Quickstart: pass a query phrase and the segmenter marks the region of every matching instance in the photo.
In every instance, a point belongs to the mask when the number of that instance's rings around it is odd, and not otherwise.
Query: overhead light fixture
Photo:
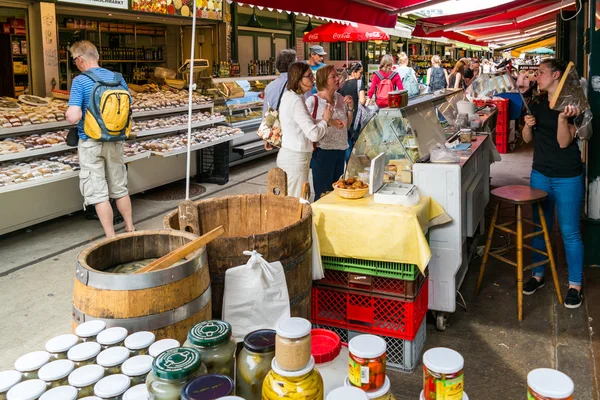
[[[262,24],[258,19],[256,15],[256,8],[253,7],[253,12],[251,17],[248,23],[247,22],[247,26],[252,27],[258,27],[258,28],[262,27]]]
[[[304,35],[308,34],[309,32],[313,30],[313,27],[311,22],[311,18],[309,16],[309,20],[307,25],[303,32]]]
[[[517,23],[521,23],[526,21],[546,14],[551,13],[576,4],[576,1],[571,1],[565,4],[564,5],[562,0],[557,6],[557,4],[553,4],[544,8],[516,18]]]

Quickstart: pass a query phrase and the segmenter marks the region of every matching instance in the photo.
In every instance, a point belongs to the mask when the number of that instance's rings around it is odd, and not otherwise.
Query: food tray
[[[409,264],[390,262],[337,257],[323,256],[322,258],[323,268],[360,274],[406,280],[416,280],[417,276],[420,272],[417,266],[413,264]]]
[[[426,279],[414,302],[403,301],[389,296],[371,295],[349,289],[342,289],[326,287],[315,284],[312,289],[312,322],[351,330],[368,331],[375,334],[384,335],[402,339],[413,340],[421,323],[425,317],[428,307],[428,283]]]
[[[369,188],[355,189],[341,189],[335,186],[335,184],[334,183],[333,188],[336,194],[341,197],[347,199],[358,199],[363,197],[369,192]]]

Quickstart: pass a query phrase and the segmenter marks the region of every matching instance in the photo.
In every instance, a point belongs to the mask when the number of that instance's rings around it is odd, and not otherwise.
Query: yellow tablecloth
[[[425,236],[429,227],[452,221],[441,205],[429,197],[421,197],[419,205],[410,207],[375,203],[372,194],[358,200],[349,200],[341,198],[336,193],[331,193],[312,204],[312,208],[322,255],[340,257],[413,264],[417,265],[423,273],[431,257],[431,251]]]

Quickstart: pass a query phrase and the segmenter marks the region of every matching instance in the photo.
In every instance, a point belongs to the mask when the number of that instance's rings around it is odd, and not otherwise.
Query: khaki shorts
[[[127,184],[127,171],[123,159],[123,142],[101,142],[87,139],[89,140],[79,140],[78,150],[81,170],[79,174],[80,180],[80,190],[84,199],[84,205],[93,205],[107,201],[111,198],[117,199],[128,195]]]

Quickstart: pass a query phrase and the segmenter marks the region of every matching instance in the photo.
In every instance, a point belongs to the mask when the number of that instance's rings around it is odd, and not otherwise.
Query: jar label
[[[369,384],[369,367],[362,366],[361,369],[361,384]]]
[[[464,375],[461,375],[453,379],[441,380],[436,381],[436,400],[462,400],[463,396],[464,386]]]
[[[363,367],[351,358],[349,358],[349,380],[351,384],[358,387],[362,387],[363,377]],[[368,376],[368,367],[366,374],[367,374],[366,383],[369,383]]]

